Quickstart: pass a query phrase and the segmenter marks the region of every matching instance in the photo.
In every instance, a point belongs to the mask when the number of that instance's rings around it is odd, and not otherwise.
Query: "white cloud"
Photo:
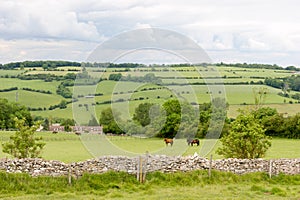
[[[6,40],[0,39],[0,59],[1,63],[5,63],[17,61],[34,60],[65,60],[82,61],[86,60],[88,56],[91,52],[98,44],[98,43],[79,41],[61,40],[30,40],[24,39],[20,40]]]
[[[113,1],[107,0],[66,0],[62,1],[30,0],[25,1],[9,0],[1,0],[0,9],[0,38],[2,42],[0,46],[0,63],[8,58],[15,60],[19,58],[26,59],[37,59],[67,57],[74,58],[69,48],[62,47],[57,43],[62,43],[69,47],[75,44],[87,42],[87,46],[95,42],[101,42],[122,32],[138,28],[152,27],[169,29],[189,36],[206,50],[220,56],[226,53],[226,60],[243,60],[243,62],[264,62],[274,56],[274,60],[283,63],[293,63],[300,66],[299,60],[294,55],[300,52],[300,14],[298,10],[300,3],[296,0],[277,1],[269,0],[245,0],[241,1],[231,0],[218,1],[210,0],[190,0],[184,1],[166,0],[162,1],[148,0],[144,1],[134,0],[130,1],[126,0]],[[78,46],[75,54],[81,54],[82,59],[91,49],[80,50]],[[14,58],[10,53],[14,54],[23,50],[26,55],[19,55]],[[49,54],[41,54],[35,49],[41,49]],[[275,53],[280,53],[279,60]],[[14,42],[14,46],[6,47]],[[231,57],[228,52],[234,52]],[[50,48],[49,44],[56,44]],[[263,53],[268,56],[259,56]],[[44,45],[42,48],[36,44]]]
[[[58,38],[84,40],[98,40],[101,38],[94,23],[92,22],[81,22],[78,20],[76,12],[64,7],[61,2],[57,1],[4,1],[0,9],[0,36],[5,39],[28,38]]]

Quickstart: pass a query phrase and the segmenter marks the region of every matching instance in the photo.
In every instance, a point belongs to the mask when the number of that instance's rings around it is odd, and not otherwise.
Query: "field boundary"
[[[235,158],[216,160],[209,160],[198,155],[190,156],[176,156],[154,155],[147,154],[137,157],[113,156],[106,156],[95,159],[91,159],[81,162],[76,162],[68,164],[59,161],[49,160],[49,161],[39,158],[17,159],[0,159],[0,169],[9,173],[27,173],[33,176],[65,176],[70,175],[78,177],[86,173],[98,174],[110,171],[125,172],[132,174],[138,174],[142,156],[144,168],[146,172],[152,172],[159,171],[165,173],[180,172],[184,172],[196,170],[215,170],[235,173],[236,174],[243,174],[255,172],[265,172],[270,174],[268,175],[277,175],[281,173],[291,175],[300,174],[300,158],[296,159],[276,159],[272,160],[258,159],[235,159]]]

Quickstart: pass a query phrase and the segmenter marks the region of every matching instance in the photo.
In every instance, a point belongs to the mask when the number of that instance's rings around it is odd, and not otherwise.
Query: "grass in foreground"
[[[147,174],[145,184],[138,183],[135,176],[122,172],[110,172],[96,175],[86,174],[78,179],[72,179],[72,184],[69,186],[67,177],[39,177],[33,178],[26,174],[8,174],[0,171],[0,198],[7,199],[83,199],[181,199],[300,199],[300,175],[290,176],[281,174],[270,179],[266,173],[254,173],[243,175],[237,175],[230,173],[212,171],[212,177],[208,178],[207,171],[193,171],[193,172],[165,174],[157,172]]]

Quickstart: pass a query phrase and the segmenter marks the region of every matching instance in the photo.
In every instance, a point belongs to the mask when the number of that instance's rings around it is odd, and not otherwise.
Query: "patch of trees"
[[[47,108],[46,107],[42,108],[42,107],[35,108],[31,107],[28,107],[28,110],[31,111],[40,111],[47,110]]]
[[[156,84],[161,85],[162,83],[162,82],[161,78],[157,77],[154,73],[148,73],[141,77],[137,76],[135,76],[127,75],[126,77],[122,77],[121,81],[122,80],[127,81],[140,82],[144,82]]]
[[[33,121],[31,116],[30,113],[26,107],[19,104],[18,103],[10,102],[6,99],[0,99],[0,129],[6,130],[7,129],[12,129],[16,128],[14,118],[16,117],[22,119],[20,118],[24,118],[26,124],[30,126],[33,124]]]
[[[60,84],[57,89],[56,92],[59,96],[60,95],[65,98],[72,98],[72,94],[71,90],[62,84]]]
[[[46,82],[57,81],[66,81],[70,80],[83,79],[86,81],[92,78],[88,74],[88,72],[83,69],[84,70],[80,73],[74,74],[76,73],[67,73],[67,74],[63,76],[61,75],[49,74],[51,73],[45,74],[20,74],[16,76],[11,76],[11,78],[18,78],[22,80],[42,80]],[[97,81],[92,80],[94,81],[93,84],[94,84],[100,81]],[[99,80],[101,81],[102,79]]]
[[[282,89],[284,85],[284,83],[282,79],[270,78],[266,78],[268,79],[265,79],[264,83],[269,86],[276,88]]]
[[[290,94],[286,92],[279,92],[278,95],[283,97],[290,98],[297,100],[298,100],[298,103],[300,103],[300,94],[298,93],[294,94]],[[293,103],[294,102],[290,100],[289,103]],[[286,103],[286,100],[284,100],[284,103]]]
[[[165,122],[156,136],[161,137],[170,138],[174,138],[175,136],[178,138],[187,138],[195,136],[190,134],[196,134],[198,126],[197,127],[198,118],[197,120],[198,110],[191,106],[189,103],[185,102],[181,102],[176,99],[171,99],[167,101],[162,105],[160,113],[164,113],[166,114],[162,114],[157,117],[158,124],[163,124],[161,123],[165,121]]]
[[[7,92],[11,91],[18,90],[18,87],[13,87],[5,89],[0,89],[0,92]]]
[[[144,82],[156,84],[162,84],[162,79],[158,77],[154,75],[156,74],[150,73],[146,74],[143,76],[132,76],[130,75],[124,76],[123,77],[121,73],[114,74],[116,73],[111,73],[113,74],[110,74],[108,79],[114,81],[125,81],[140,82]]]
[[[81,66],[81,63],[68,61],[25,61],[23,62],[14,62],[1,65],[0,64],[0,69],[5,69],[7,70],[19,68],[23,69],[24,68],[31,68],[42,67],[43,69],[47,69],[60,67],[65,66]]]
[[[259,122],[263,127],[265,130],[265,134],[268,136],[284,138],[289,138],[300,139],[300,128],[299,123],[300,117],[300,113],[297,114],[293,116],[285,117],[281,114],[278,113],[276,109],[270,108],[268,107],[264,108],[264,107],[259,109],[252,112],[254,116]]]
[[[106,123],[106,132],[118,134],[125,132],[130,135],[140,135],[162,137],[173,137],[186,138],[193,137],[202,138],[206,137],[215,139],[226,136],[232,132],[235,134],[241,130],[237,127],[238,123],[245,122],[243,130],[245,130],[245,138],[251,132],[260,130],[258,138],[265,138],[265,136],[275,137],[300,139],[300,128],[299,124],[300,118],[300,113],[294,116],[286,117],[276,111],[276,109],[265,107],[256,106],[255,109],[248,112],[243,111],[239,117],[235,120],[226,118],[228,104],[223,99],[217,98],[209,103],[200,104],[198,110],[192,105],[173,99],[168,100],[162,105],[150,103],[141,103],[135,110],[132,120],[123,122],[118,111],[115,119],[112,110],[106,111],[102,113],[102,118],[106,119],[102,123]],[[256,153],[254,157],[263,156],[263,152]],[[110,120],[117,120],[118,123],[110,121]],[[107,101],[108,105],[113,102]],[[251,125],[249,129],[248,123]],[[103,116],[107,115],[111,117]]]
[[[59,76],[52,74],[19,74],[21,75],[17,75],[16,78],[23,80],[42,80],[46,82],[59,81],[64,80],[64,77],[63,76]]]
[[[124,132],[130,135],[143,135],[149,137],[155,136],[156,137],[162,137],[171,138],[175,137],[180,138],[205,137],[209,131],[211,138],[220,136],[216,132],[222,133],[222,131],[227,131],[226,127],[222,130],[223,120],[226,118],[226,105],[223,100],[215,99],[213,103],[209,103],[202,106],[198,109],[186,102],[182,102],[175,99],[170,99],[162,105],[155,104],[146,102],[147,103],[141,103],[135,110],[132,120],[125,122],[118,118],[119,124]],[[210,123],[211,119],[216,123]],[[111,128],[110,132],[114,133]],[[213,125],[210,128],[209,125]]]
[[[122,127],[121,121],[120,114],[118,111],[114,111],[110,108],[106,108],[108,109],[105,109],[101,112],[100,119],[99,121],[101,126],[103,127],[103,131],[106,133],[121,134],[125,133],[124,132],[120,127]]]
[[[57,94],[60,95],[65,98],[72,98],[72,93],[70,89],[68,87],[74,86],[74,80],[70,79],[65,79],[67,80],[62,81],[58,87],[56,91]]]
[[[84,62],[80,64],[82,65],[81,66],[85,67],[89,67],[106,68],[138,68],[145,67],[147,66],[143,64],[133,63],[119,63],[121,64],[113,63],[96,63]]]
[[[117,81],[121,80],[122,76],[122,74],[120,73],[116,73],[118,74],[111,73],[113,74],[110,74],[108,79],[113,81]]]
[[[292,75],[292,76],[280,79],[276,78],[269,78],[265,79],[265,84],[270,86],[273,87],[281,89],[288,91],[289,90],[300,91],[300,75]]]
[[[86,76],[81,74],[83,73],[74,74],[76,73],[68,73],[65,75],[64,76],[52,74],[48,73],[50,74],[25,74],[17,75],[16,78],[18,78],[22,80],[42,80],[46,82],[57,81],[71,80],[75,80],[77,77]]]
[[[219,66],[231,67],[244,68],[251,68],[266,69],[283,70],[299,71],[300,69],[295,67],[296,66],[289,66],[285,68],[282,67],[275,64],[271,65],[272,64],[264,64],[252,63],[254,64],[246,63],[241,63],[229,64],[221,62],[222,63],[217,63],[214,65]]]

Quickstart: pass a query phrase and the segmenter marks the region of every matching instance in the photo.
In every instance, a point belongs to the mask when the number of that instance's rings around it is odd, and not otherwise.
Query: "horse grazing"
[[[172,147],[173,143],[173,139],[165,138],[164,140],[167,146],[169,143]]]
[[[193,144],[197,144],[198,147],[200,143],[199,139],[187,139],[188,146],[189,145],[193,146]]]

